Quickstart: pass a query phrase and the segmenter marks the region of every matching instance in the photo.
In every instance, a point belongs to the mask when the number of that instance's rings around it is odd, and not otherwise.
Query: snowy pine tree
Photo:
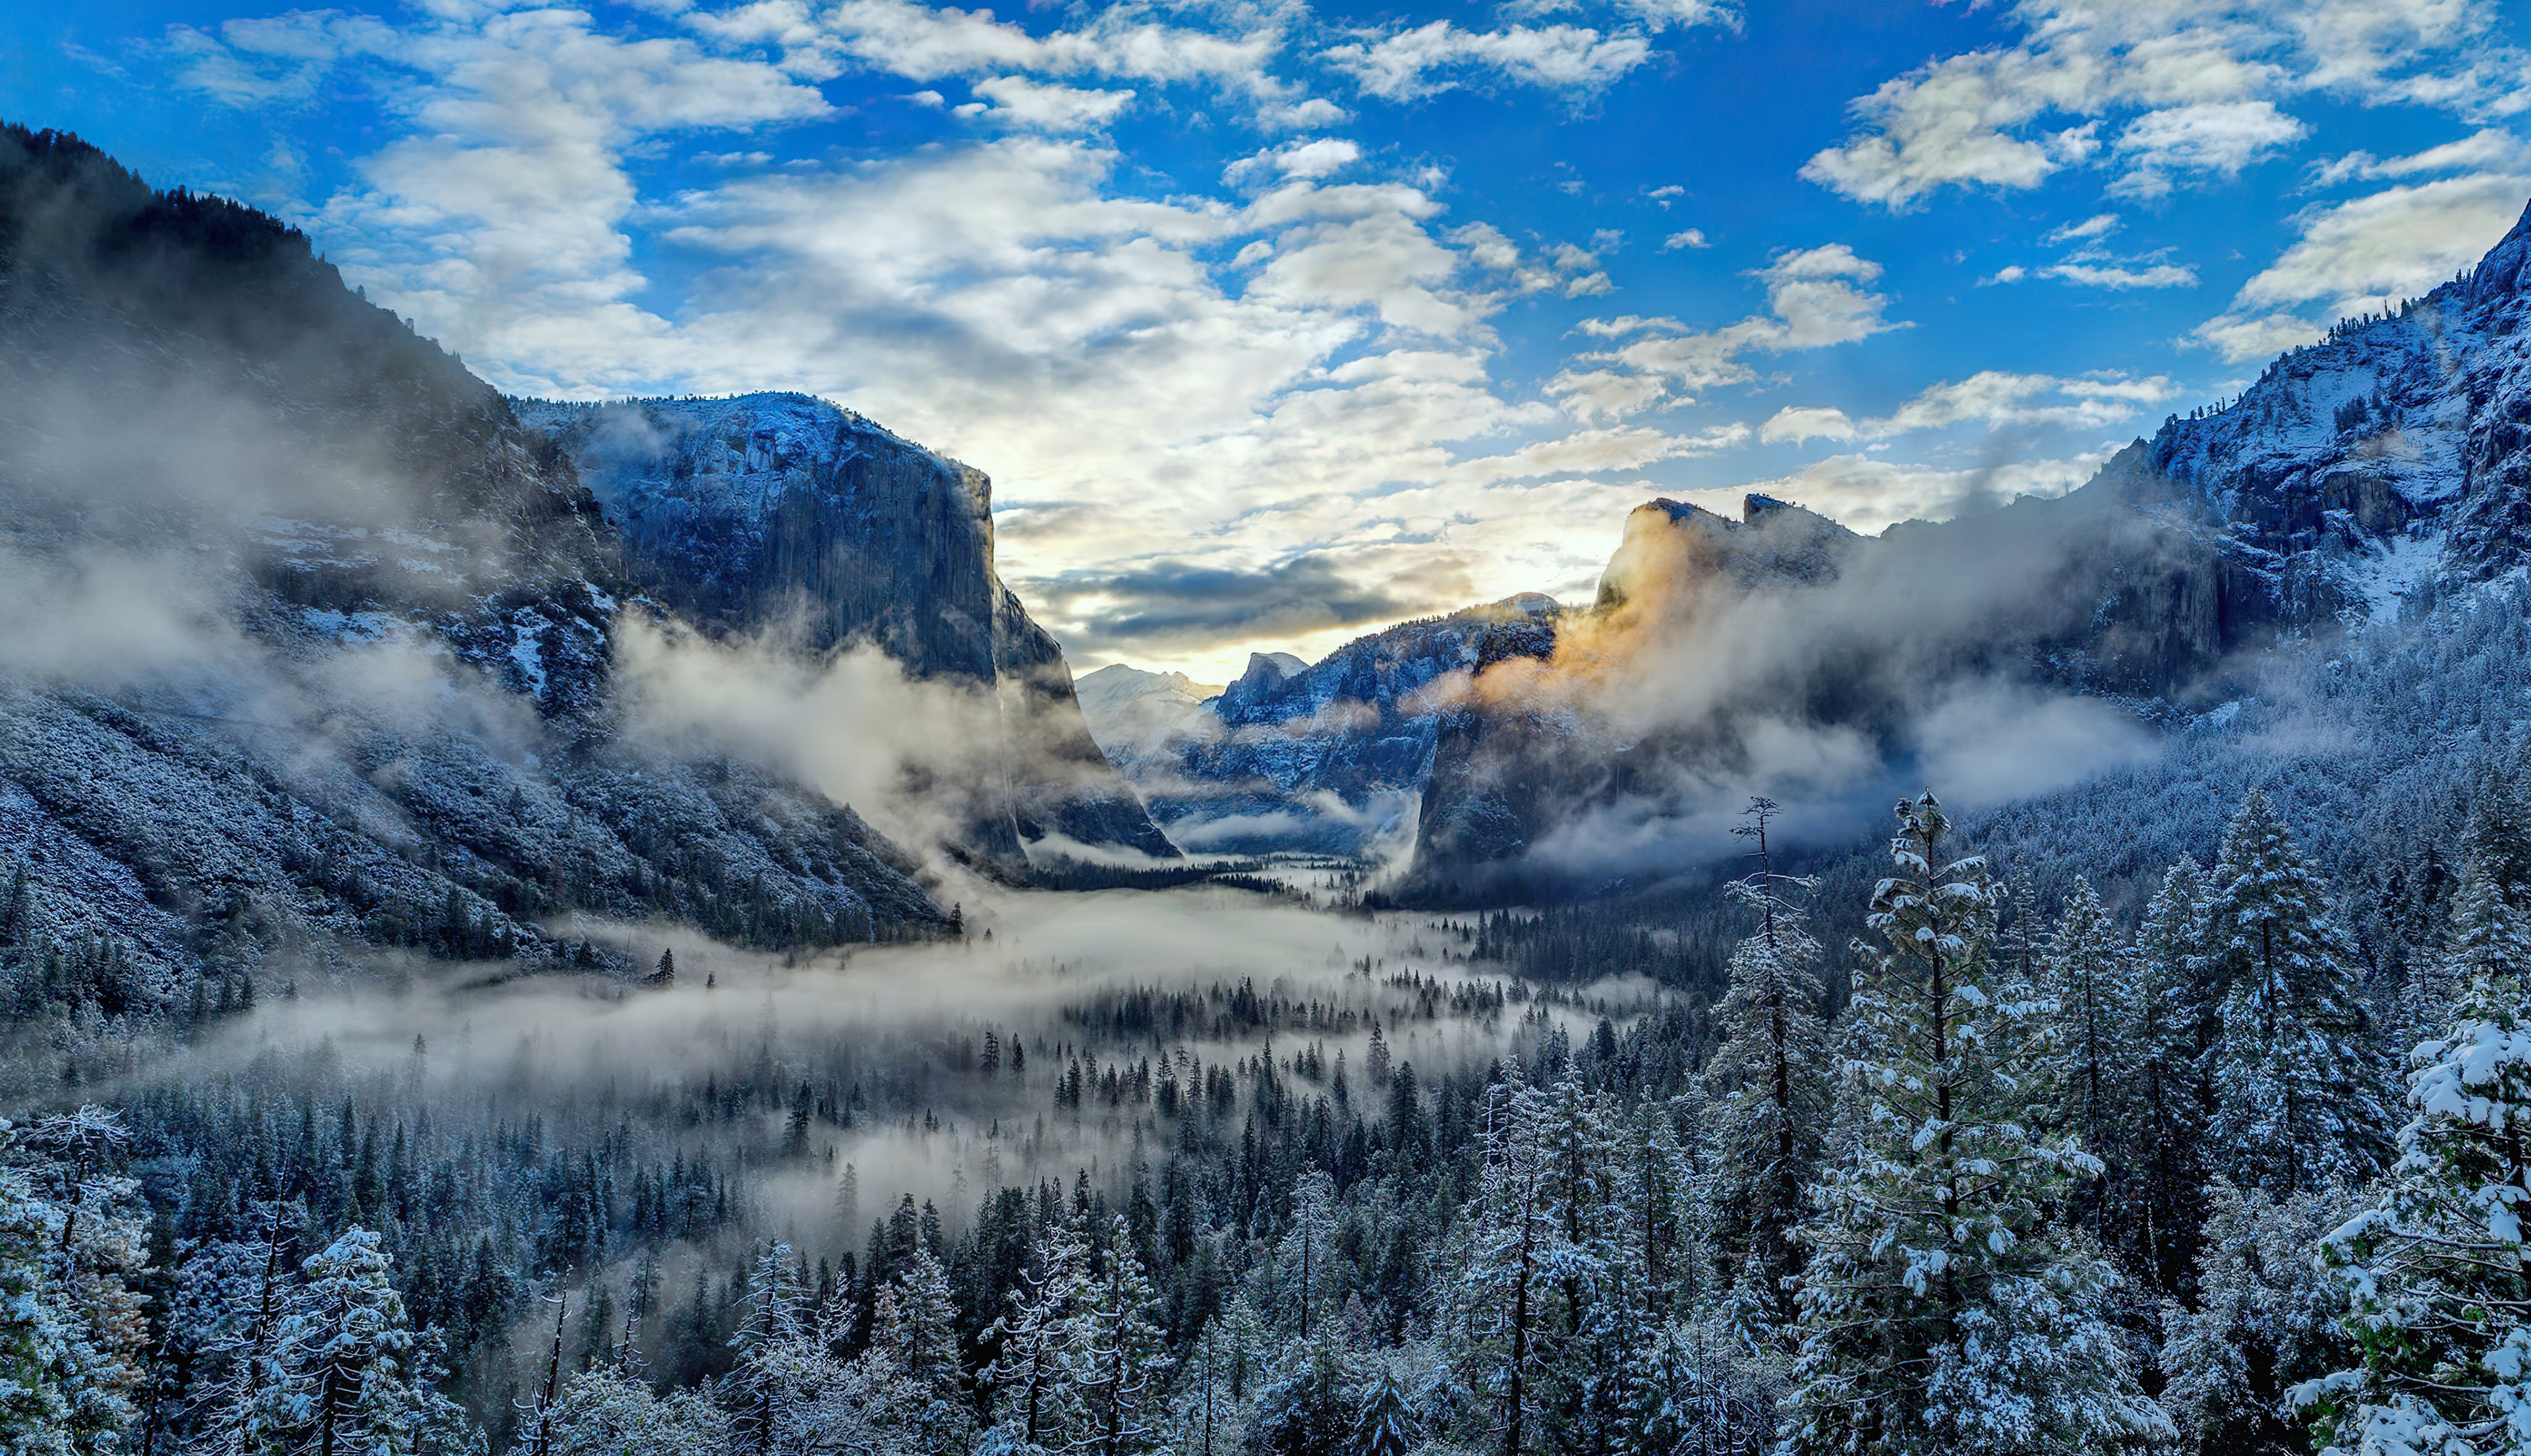
[[[1067,1450],[1104,1456],[1138,1456],[1158,1449],[1162,1434],[1159,1417],[1171,1362],[1161,1332],[1151,1316],[1156,1300],[1134,1248],[1130,1228],[1122,1215],[1114,1215],[1103,1252],[1104,1267],[1087,1284],[1072,1322],[1063,1359],[1077,1413]]]
[[[1828,1175],[1812,1224],[1788,1435],[1795,1452],[2020,1453],[2112,1448],[2163,1432],[2168,1425],[2129,1371],[2122,1339],[2102,1317],[2115,1276],[2104,1260],[2053,1217],[2074,1179],[2096,1173],[2099,1164],[2070,1142],[2036,1131],[2030,1092],[2059,1070],[2041,1000],[1991,962],[1997,896],[1982,860],[1952,856],[1947,816],[1930,794],[1897,806],[1900,831],[1890,845],[1896,872],[1875,888],[1869,924],[1889,945],[1859,981],[1852,1012],[1860,1028],[1847,1075],[1866,1111],[1851,1151]]]
[[[1814,882],[1773,873],[1765,834],[1772,804],[1762,800],[1752,812],[1761,864],[1757,874],[1726,886],[1726,894],[1756,920],[1752,931],[1734,946],[1727,968],[1731,984],[1715,1014],[1722,1039],[1706,1070],[1715,1165],[1709,1194],[1722,1228],[1720,1255],[1746,1270],[1753,1297],[1776,1326],[1789,1326],[1794,1315],[1792,1286],[1801,1261],[1791,1240],[1822,1153],[1833,1104],[1826,1034],[1819,1011],[1821,947],[1808,928],[1807,897]]]
[[[434,1386],[438,1372],[428,1343],[417,1337],[391,1276],[393,1262],[376,1232],[354,1227],[302,1263],[302,1282],[290,1295],[272,1338],[272,1376],[255,1394],[266,1415],[261,1424],[275,1447],[321,1456],[400,1456],[404,1453],[462,1452],[479,1446],[479,1436]]]
[[[2331,915],[2322,879],[2264,794],[2253,790],[2226,831],[2208,905],[2204,947],[2207,992],[2219,1007],[2208,1074],[2213,1092],[2210,1138],[2233,1183],[2282,1193],[2371,1178],[2382,1166],[2390,1117],[2378,1092],[2378,1077],[2368,1043],[2369,1019],[2355,985],[2354,955]]]
[[[2168,1380],[2161,1398],[2180,1428],[2184,1449],[2209,1456],[2304,1450],[2303,1415],[2287,1399],[2293,1386],[2341,1367],[2349,1345],[2336,1323],[2346,1308],[2344,1294],[2325,1273],[2316,1253],[2322,1238],[2349,1212],[2343,1202],[2308,1191],[2278,1198],[2259,1189],[2241,1190],[2218,1179],[2209,1193],[2210,1209],[2195,1276],[2193,1307],[2174,1300],[2165,1304],[2161,1365]]]
[[[2299,1394],[2317,1406],[2336,1449],[2365,1456],[2488,1456],[2531,1450],[2531,1261],[2526,1261],[2523,1221],[2531,1205],[2531,926],[2510,901],[2528,885],[2504,882],[2508,868],[2503,851],[2482,843],[2456,897],[2446,962],[2447,979],[2465,987],[2446,1034],[2414,1048],[2408,1101],[2415,1115],[2400,1133],[2400,1157],[2373,1204],[2328,1237],[2324,1248],[2351,1306],[2344,1321],[2361,1351],[2361,1365],[2309,1384]]]
[[[996,1420],[982,1449],[1021,1456],[1047,1450],[1060,1442],[1070,1418],[1074,1393],[1066,1359],[1072,1322],[1088,1295],[1090,1278],[1088,1252],[1076,1230],[1059,1221],[1042,1230],[1036,1242],[1020,1287],[1008,1292],[1011,1309],[992,1327],[997,1354],[983,1377],[993,1393]]]
[[[2127,1108],[2120,1142],[2130,1167],[2118,1190],[2110,1238],[2164,1296],[2176,1294],[2193,1270],[2204,1207],[2204,1130],[2213,1095],[2203,1072],[2215,1028],[2200,1010],[2201,947],[2209,890],[2202,871],[2191,860],[2171,866],[2150,904],[2137,939],[2138,988],[2131,1039],[2133,1098]]]
[[[2135,960],[2088,879],[2078,879],[2040,960],[2042,990],[2053,1009],[2058,1049],[2055,1096],[2057,1124],[2077,1134],[2085,1150],[2103,1162],[2105,1175],[2077,1186],[2072,1197],[2079,1219],[2098,1238],[2106,1237],[2109,1214],[2127,1195],[2129,1156],[2126,1136],[2133,1104],[2130,1077],[2139,1060],[2133,1038],[2141,992]]]

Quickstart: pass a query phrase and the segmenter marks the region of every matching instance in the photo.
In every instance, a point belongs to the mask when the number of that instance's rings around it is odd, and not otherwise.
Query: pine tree
[[[377,1233],[354,1227],[301,1264],[302,1282],[291,1294],[273,1336],[273,1377],[256,1392],[278,1445],[319,1456],[360,1453],[465,1450],[478,1439],[452,1405],[435,1391],[437,1369],[427,1342],[418,1339],[392,1278],[393,1261]]]
[[[1341,1298],[1341,1287],[1335,1278],[1334,1246],[1337,1226],[1334,1182],[1323,1170],[1313,1168],[1303,1172],[1292,1188],[1292,1217],[1275,1250],[1276,1276],[1284,1287],[1297,1337],[1306,1343],[1312,1336],[1315,1316],[1333,1307]]]
[[[2286,1398],[2293,1386],[2342,1367],[2349,1344],[2337,1325],[2346,1308],[2343,1292],[2328,1277],[2314,1252],[2324,1237],[2351,1211],[2343,1202],[2307,1191],[2278,1198],[2259,1189],[2241,1190],[2219,1178],[2209,1190],[2210,1209],[2195,1276],[2193,1308],[2173,1300],[2165,1305],[2161,1363],[2167,1378],[2161,1400],[2176,1420],[2186,1450],[2212,1456],[2307,1450],[2300,1415]]]
[[[2408,1101],[2416,1116],[2400,1131],[2400,1157],[2372,1204],[2328,1236],[2323,1248],[2351,1307],[2344,1322],[2360,1349],[2362,1364],[2301,1389],[2339,1448],[2372,1456],[2490,1456],[2531,1449],[2531,1259],[2525,1259],[2523,1220],[2531,1208],[2531,1147],[2523,1123],[2531,1117],[2531,925],[2510,901],[2506,856],[2484,841],[2465,870],[2445,959],[2447,979],[2465,987],[2446,1034],[2414,1048]]]
[[[619,1367],[599,1366],[575,1375],[564,1387],[550,1415],[549,1456],[723,1456],[730,1450],[732,1433],[727,1417],[697,1391],[681,1390],[658,1396],[645,1382]]]
[[[801,1386],[796,1357],[805,1329],[800,1292],[793,1275],[794,1254],[787,1244],[772,1242],[759,1247],[747,1268],[745,1315],[729,1342],[739,1361],[728,1381],[739,1437],[746,1449],[760,1453],[775,1451],[792,1417]]]
[[[1394,1371],[1384,1364],[1375,1369],[1363,1393],[1349,1450],[1361,1456],[1404,1456],[1420,1442],[1421,1430],[1405,1389]]]
[[[1857,985],[1849,1077],[1865,1111],[1852,1148],[1821,1188],[1818,1218],[1803,1230],[1812,1252],[1801,1293],[1802,1327],[1788,1433],[1795,1452],[1936,1451],[1957,1454],[2109,1449],[2165,1432],[2168,1424],[2137,1384],[2120,1339],[2102,1317],[2115,1276],[2102,1259],[2053,1217],[2075,1178],[2097,1174],[2099,1163],[2067,1141],[2035,1132],[2029,1088],[2050,1081],[2054,1050],[2047,1034],[2045,1003],[1991,961],[1997,895],[1982,860],[1951,856],[1948,819],[1931,794],[1899,804],[1893,874],[1876,886],[1868,923],[1888,944]]]
[[[974,1433],[972,1417],[962,1392],[963,1372],[957,1334],[958,1312],[944,1268],[928,1248],[919,1248],[895,1282],[882,1291],[873,1323],[872,1351],[908,1388],[914,1408],[911,1447],[927,1451],[965,1452]]]
[[[2389,1120],[2368,1047],[2368,1018],[2354,982],[2354,955],[2329,913],[2321,877],[2263,793],[2253,791],[2226,830],[2206,919],[2207,984],[2220,1007],[2208,1074],[2215,1093],[2209,1135],[2235,1184],[2285,1193],[2334,1182],[2352,1183],[2372,1177],[2382,1165]]]
[[[2213,1096],[2203,1074],[2213,1036],[2212,1023],[2201,1017],[2198,981],[2208,890],[2202,869],[2185,859],[2170,868],[2150,904],[2137,942],[2140,981],[2132,1031],[2134,1094],[2120,1139],[2131,1167],[2117,1203],[2112,1236],[2164,1296],[2177,1295],[2194,1265],[2204,1211],[2204,1130]]]
[[[84,1453],[117,1450],[136,1413],[130,1395],[141,1379],[140,1357],[147,1334],[134,1284],[142,1267],[141,1222],[132,1214],[136,1186],[110,1169],[129,1138],[119,1116],[90,1105],[38,1123],[22,1136],[0,1121],[0,1135],[24,1165],[0,1168],[0,1448],[15,1453]]]
[[[1537,1383],[1543,1372],[1550,1268],[1560,1245],[1560,1221],[1549,1194],[1551,1151],[1545,1138],[1540,1096],[1513,1062],[1504,1079],[1488,1088],[1481,1136],[1485,1162],[1480,1183],[1454,1237],[1443,1316],[1464,1383],[1485,1403],[1480,1429],[1496,1438],[1501,1456],[1526,1456],[1537,1436]]]
[[[1150,1282],[1135,1253],[1128,1221],[1120,1214],[1112,1216],[1101,1271],[1085,1289],[1068,1335],[1063,1361],[1078,1414],[1066,1450],[1105,1456],[1136,1456],[1158,1449],[1162,1436],[1157,1420],[1170,1362],[1161,1332],[1151,1316],[1155,1300]]]
[[[1076,1230],[1058,1220],[1041,1231],[1031,1254],[1031,1268],[1008,1296],[1011,1308],[990,1330],[998,1351],[983,1379],[993,1392],[998,1420],[987,1436],[986,1449],[1014,1453],[1041,1452],[1059,1439],[1070,1416],[1073,1394],[1066,1358],[1069,1332],[1089,1290],[1089,1254]]]
[[[2134,960],[2088,879],[2078,879],[2040,961],[2043,990],[2054,1009],[2061,1083],[2055,1090],[2057,1122],[2077,1135],[2085,1150],[2104,1162],[2104,1176],[2079,1185],[2071,1195],[2079,1220],[2098,1238],[2107,1237],[2108,1211],[2126,1196],[2129,1158],[2124,1135],[2133,1101],[2128,1082],[2137,1059],[2132,1037],[2142,993]]]
[[[1751,933],[1734,946],[1728,965],[1730,986],[1715,1014],[1722,1039],[1707,1068],[1715,1163],[1711,1197],[1720,1216],[1719,1254],[1747,1271],[1752,1294],[1776,1327],[1789,1326],[1794,1317],[1793,1283],[1801,1261],[1790,1235],[1804,1213],[1806,1189],[1816,1174],[1833,1105],[1826,1035],[1819,1011],[1821,947],[1809,931],[1805,899],[1816,883],[1774,873],[1765,832],[1774,805],[1759,799],[1749,812],[1761,862],[1757,874],[1727,886],[1726,893],[1758,921]]]

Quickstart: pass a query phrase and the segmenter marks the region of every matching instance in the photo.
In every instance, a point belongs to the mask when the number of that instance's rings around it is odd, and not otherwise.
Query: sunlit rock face
[[[1100,753],[1080,711],[1062,651],[995,574],[989,482],[982,473],[929,452],[834,404],[791,393],[705,400],[646,400],[596,405],[516,401],[521,420],[544,434],[598,501],[640,588],[687,621],[723,636],[767,635],[784,648],[813,658],[855,644],[874,644],[915,677],[952,679],[990,691],[999,706],[993,722],[1007,778],[975,817],[974,848],[1019,865],[1030,843],[1050,838],[1169,858],[1176,853]]]

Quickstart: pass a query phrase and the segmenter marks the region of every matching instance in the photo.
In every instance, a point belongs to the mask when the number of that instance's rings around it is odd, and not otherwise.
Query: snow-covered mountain
[[[1480,671],[1510,656],[1542,656],[1551,648],[1560,608],[1549,597],[1529,593],[1444,616],[1406,623],[1353,641],[1312,665],[1288,653],[1254,653],[1243,675],[1205,701],[1110,743],[1110,754],[1140,790],[1154,818],[1188,849],[1245,853],[1294,849],[1345,855],[1375,852],[1411,835],[1441,723]]]
[[[513,400],[519,418],[572,464],[619,537],[637,588],[685,620],[723,638],[774,631],[784,650],[815,659],[850,644],[872,643],[915,677],[972,684],[993,696],[991,761],[999,770],[969,815],[972,846],[1007,862],[1022,863],[1026,844],[1054,836],[1167,858],[1177,853],[1102,756],[1078,704],[1061,650],[994,573],[989,482],[982,473],[934,454],[828,402],[794,394],[761,394],[723,399],[639,400],[592,406]]]
[[[1206,701],[1223,692],[1222,686],[1198,684],[1182,673],[1152,673],[1117,662],[1075,680],[1076,697],[1094,737],[1109,760],[1130,776],[1147,757],[1185,732],[1202,731],[1192,722]]]
[[[1744,786],[1793,740],[1906,774],[1927,756],[1927,725],[1976,694],[2111,704],[2157,732],[2245,691],[2261,650],[2416,612],[2453,590],[2518,570],[2531,537],[2531,211],[2476,270],[2387,315],[2354,319],[2275,362],[2239,399],[2169,420],[2063,499],[2020,499],[1939,525],[1907,523],[1867,540],[1803,508],[1753,493],[1737,521],[1667,499],[1637,508],[1588,611],[1537,613],[1530,631],[1467,635],[1434,623],[1376,634],[1306,669],[1265,657],[1180,733],[1178,750],[1128,763],[1160,819],[1189,844],[1216,835],[1243,848],[1360,849],[1364,812],[1377,799],[1416,835],[1406,896],[1465,901],[1571,884],[1582,871],[1541,864],[1542,845],[1568,856],[1577,837],[1617,837],[1683,814],[1724,779]],[[1506,674],[1478,670],[1482,651],[1531,662]]]
[[[988,689],[1022,756],[989,755],[1001,815],[974,849],[1014,858],[1030,828],[1169,851],[1088,739],[1057,651],[993,576],[983,478],[830,408],[788,399],[544,413],[550,435],[405,322],[356,295],[296,230],[225,199],[157,192],[75,138],[0,128],[0,935],[60,969],[32,994],[104,1008],[225,1003],[254,975],[348,961],[381,944],[527,968],[622,964],[572,926],[571,914],[672,918],[769,950],[940,932],[951,923],[915,858],[783,767],[646,731],[618,690],[623,620],[686,614],[705,633],[742,634],[785,602],[826,609],[806,649],[866,637],[909,655],[912,673],[964,677]],[[620,417],[657,425],[676,480],[655,486],[620,452],[581,478],[576,426]]]

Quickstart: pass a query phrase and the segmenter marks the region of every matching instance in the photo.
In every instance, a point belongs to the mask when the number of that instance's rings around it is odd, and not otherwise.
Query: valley
[[[2465,277],[2283,355],[2233,400],[2171,418],[2078,488],[1860,534],[1798,503],[1749,490],[1734,516],[1661,496],[1628,513],[1590,602],[1527,592],[1382,627],[1319,658],[1263,650],[1220,685],[1111,663],[1081,675],[997,569],[991,481],[846,408],[797,393],[564,402],[507,397],[344,281],[298,229],[233,200],[156,189],[73,137],[0,130],[0,1431],[27,1451],[749,1454],[1637,1453],[2308,1449],[2348,1389],[2453,1426],[2521,1393],[2518,1205],[2531,1182],[2509,1131],[2531,1092],[2518,1025],[2531,1001],[2531,212]],[[2413,1314],[2430,1351],[2379,1338]]]

